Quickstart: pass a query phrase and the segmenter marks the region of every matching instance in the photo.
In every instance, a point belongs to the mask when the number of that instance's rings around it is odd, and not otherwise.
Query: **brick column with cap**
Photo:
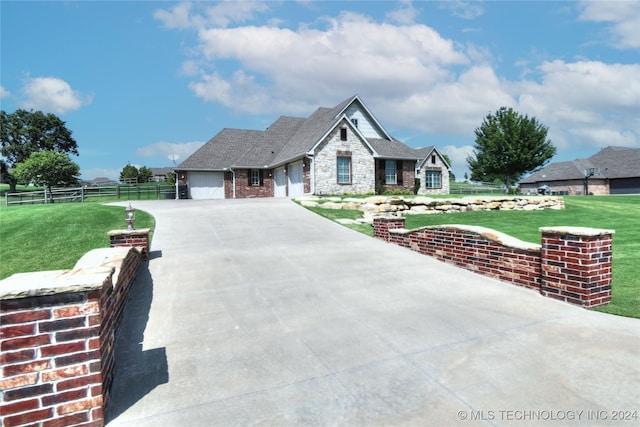
[[[387,241],[390,241],[389,234],[389,230],[396,229],[404,229],[405,225],[405,219],[402,217],[377,217],[373,219],[374,237]]]
[[[612,266],[612,236],[615,230],[610,230],[576,227],[544,227],[539,229],[542,234],[541,260],[542,268],[541,293],[545,296],[561,300],[586,307],[593,307],[608,304],[611,300]]]

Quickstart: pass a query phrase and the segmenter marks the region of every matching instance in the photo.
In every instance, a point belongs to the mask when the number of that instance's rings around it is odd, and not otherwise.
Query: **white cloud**
[[[0,98],[6,98],[11,96],[11,93],[2,86],[0,86]]]
[[[608,64],[596,61],[583,61],[571,63],[560,61],[542,63],[538,68],[541,75],[540,81],[522,81],[516,89],[519,93],[519,111],[534,116],[550,128],[550,134],[555,144],[563,149],[570,144],[574,149],[576,145],[592,148],[613,145],[631,146],[640,144],[640,115],[640,65]]]
[[[549,136],[558,147],[600,147],[608,145],[639,146],[640,65],[611,64],[588,60],[535,62],[527,61],[527,71],[515,80],[508,80],[498,74],[496,66],[499,62],[487,47],[456,43],[423,24],[378,22],[362,14],[344,12],[335,17],[324,17],[312,25],[301,25],[297,28],[282,28],[271,25],[245,25],[228,28],[206,21],[198,30],[197,54],[184,63],[182,70],[190,79],[189,87],[197,97],[243,113],[264,114],[308,115],[319,106],[331,106],[357,92],[385,126],[435,134],[474,137],[473,133],[486,115],[505,105],[535,118],[549,128]],[[482,5],[476,5],[475,13],[467,12],[467,18],[483,13]],[[412,8],[409,2],[399,8]]]
[[[184,29],[196,27],[202,24],[198,22],[198,18],[190,15],[192,4],[188,2],[184,3],[180,3],[176,5],[168,11],[161,9],[156,10],[153,15],[156,19],[160,20],[167,29]]]
[[[387,19],[400,24],[411,24],[415,22],[415,18],[418,16],[419,12],[413,5],[410,0],[403,0],[397,9],[391,11],[386,14]]]
[[[23,98],[18,103],[22,108],[38,110],[60,114],[79,109],[79,108],[92,102],[92,98],[72,89],[70,85],[64,80],[54,77],[41,77],[31,78],[29,77],[22,88],[22,92]]]
[[[204,142],[190,142],[180,143],[158,142],[153,143],[137,149],[135,153],[137,156],[146,157],[154,157],[158,156],[170,160],[168,156],[179,155],[175,160],[177,164],[184,160],[192,154],[204,144]]]
[[[232,0],[217,3],[212,6],[205,6],[207,3],[195,3],[188,2],[180,3],[168,10],[159,9],[154,12],[153,16],[162,22],[165,28],[174,29],[178,29],[201,28],[206,26],[223,27],[227,27],[229,24],[246,22],[254,18],[257,13],[261,13],[267,11],[270,5],[264,2],[242,1],[236,1]]]
[[[635,49],[640,48],[640,1],[582,1],[578,6],[580,13],[579,19],[585,21],[601,22],[610,24],[609,30],[611,38],[611,44],[615,47],[621,49]]]
[[[325,29],[302,27],[295,31],[285,28],[248,26],[232,28],[212,28],[199,30],[200,47],[203,59],[212,62],[228,59],[238,61],[242,68],[224,76],[219,66],[214,73],[202,73],[200,79],[191,82],[190,87],[195,94],[205,100],[218,102],[230,108],[252,113],[271,112],[278,108],[285,108],[290,113],[308,113],[319,101],[334,102],[336,92],[346,97],[355,93],[373,93],[380,98],[402,99],[424,88],[452,77],[448,67],[467,64],[469,60],[465,52],[427,26],[415,24],[402,26],[374,22],[365,16],[352,13],[343,13],[339,17],[327,19]],[[300,111],[291,111],[292,98],[299,103]],[[360,34],[369,34],[364,39]]]
[[[452,14],[452,15],[463,19],[470,20],[474,19],[484,14],[484,9],[481,2],[475,1],[466,1],[451,0],[447,1],[440,2],[440,7],[444,9],[448,9]]]
[[[464,179],[464,174],[466,173],[470,175],[469,169],[467,163],[467,158],[473,154],[474,146],[468,145],[459,147],[451,145],[447,145],[439,149],[442,153],[447,155],[451,161],[451,166],[453,171],[456,176],[456,180],[460,181]]]

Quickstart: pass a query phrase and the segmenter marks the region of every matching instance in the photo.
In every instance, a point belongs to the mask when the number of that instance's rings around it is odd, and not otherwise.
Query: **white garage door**
[[[286,176],[284,167],[280,167],[275,169],[275,180],[274,197],[286,197]]]
[[[298,161],[297,163],[293,163],[288,166],[289,188],[289,197],[296,197],[304,195],[303,167],[303,163]]]
[[[224,172],[189,172],[189,190],[192,199],[225,199],[224,190]]]

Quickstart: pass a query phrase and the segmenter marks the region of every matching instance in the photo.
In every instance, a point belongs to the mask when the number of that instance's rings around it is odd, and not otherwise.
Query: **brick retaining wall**
[[[150,228],[143,228],[145,229],[127,230],[113,230],[108,233],[110,240],[110,248],[119,247],[135,247],[140,249],[145,259],[148,257],[150,244]]]
[[[585,307],[593,307],[608,304],[611,300],[612,256],[612,230],[571,227],[541,227],[542,245],[524,242],[499,232],[482,227],[455,225],[430,226],[412,230],[404,230],[404,217],[377,217],[373,221],[375,237],[481,274],[538,291],[543,295]]]
[[[0,404],[1,424],[7,427],[33,425],[69,425],[100,426],[105,424],[105,408],[108,403],[115,370],[114,355],[115,338],[127,297],[135,278],[142,256],[139,250],[131,248],[113,248],[88,252],[73,270],[65,270],[17,274],[0,282],[0,362],[2,373],[0,381],[1,400]]]

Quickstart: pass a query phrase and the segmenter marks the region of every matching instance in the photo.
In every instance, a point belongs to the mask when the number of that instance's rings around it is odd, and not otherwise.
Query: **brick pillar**
[[[387,241],[389,241],[389,230],[396,229],[405,229],[405,219],[402,217],[376,217],[373,221],[374,233],[374,237]]]
[[[541,263],[542,267],[541,293],[545,296],[558,299],[585,307],[592,307],[609,304],[611,299],[612,261],[612,236],[615,230],[609,230],[575,227],[544,227],[539,229],[542,234]]]
[[[113,230],[108,233],[110,240],[110,247],[134,247],[140,249],[145,259],[148,257],[150,244],[149,240],[150,228],[143,228],[145,229],[129,230]]]

